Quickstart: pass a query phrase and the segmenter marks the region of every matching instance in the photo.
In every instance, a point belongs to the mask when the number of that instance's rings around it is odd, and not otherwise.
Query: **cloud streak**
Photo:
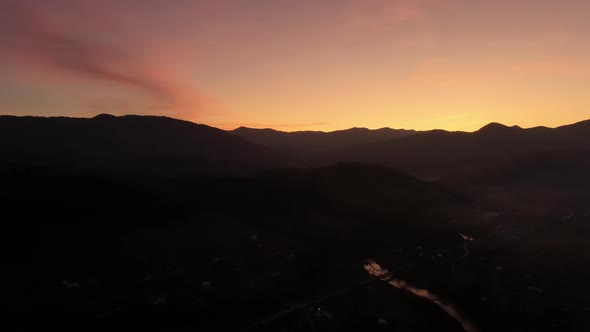
[[[140,90],[148,94],[156,109],[168,109],[201,107],[208,102],[207,98],[193,93],[166,79],[159,69],[147,63],[140,57],[129,54],[114,46],[80,37],[69,31],[57,28],[47,17],[21,4],[8,2],[0,13],[0,54],[21,65],[43,69],[57,69],[61,74],[70,73],[82,78],[97,81],[101,81]]]

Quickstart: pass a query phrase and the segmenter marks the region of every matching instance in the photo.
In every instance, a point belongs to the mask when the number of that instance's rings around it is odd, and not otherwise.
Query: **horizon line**
[[[354,126],[346,128],[325,131],[308,129],[291,131],[281,130],[271,127],[250,127],[247,125],[256,125],[252,123],[236,124],[232,124],[232,129],[225,129],[220,126],[228,125],[221,123],[209,123],[199,122],[192,120],[177,118],[165,115],[145,114],[128,114],[116,115],[108,113],[99,113],[93,116],[78,116],[56,115],[47,116],[39,115],[27,115],[5,114],[0,114],[0,117],[14,117],[51,118],[91,119],[101,116],[111,116],[116,118],[121,117],[133,116],[142,117],[153,117],[166,118],[175,120],[188,122],[199,125],[203,125],[224,131],[231,132],[242,128],[256,130],[272,130],[277,132],[290,133],[315,132],[316,133],[331,133],[359,129],[373,131],[388,129],[390,130],[423,132],[436,131],[441,131],[463,133],[474,133],[490,125],[497,124],[509,128],[531,129],[540,128],[554,129],[566,126],[573,125],[584,122],[590,121],[590,118],[555,126],[541,125],[526,127],[514,124],[508,125],[501,122],[494,121],[488,122],[472,131],[466,130],[452,130],[441,128],[421,129],[384,127],[372,128],[360,126]],[[298,124],[288,125],[290,124],[272,125],[275,127],[291,127],[298,126]],[[312,123],[304,125],[318,126],[327,124],[325,123]]]

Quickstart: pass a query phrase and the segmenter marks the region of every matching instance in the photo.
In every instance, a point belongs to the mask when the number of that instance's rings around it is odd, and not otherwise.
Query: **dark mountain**
[[[0,117],[0,177],[4,243],[10,250],[6,261],[9,313],[25,331],[57,326],[62,331],[130,331],[197,331],[321,331],[462,331],[460,324],[432,303],[414,297],[437,296],[463,314],[484,331],[586,331],[590,325],[586,308],[590,297],[588,260],[590,251],[589,161],[589,121],[553,129],[541,127],[528,129],[491,124],[474,133],[433,131],[386,139],[359,141],[366,129],[337,132],[349,146],[330,143],[332,133],[314,133],[320,137],[283,147],[289,155],[218,129],[170,118],[102,115],[91,119]],[[399,281],[374,279],[362,268],[369,258],[388,268]],[[311,165],[322,162],[330,165],[294,168],[291,155],[303,155]],[[409,174],[444,177],[446,182],[423,181]],[[340,160],[357,160],[366,162],[336,162]]]
[[[358,144],[337,152],[332,158],[336,160],[351,160],[374,163],[396,168],[422,177],[437,178],[478,175],[505,168],[540,154],[555,151],[576,149],[584,153],[590,148],[590,120],[556,128],[539,127],[524,129],[516,126],[510,127],[495,123],[490,124],[473,133],[461,132],[452,132],[437,130],[419,133],[408,137],[381,142]]]
[[[365,128],[354,128],[329,132],[311,131],[307,131],[285,132],[272,129],[256,129],[244,127],[240,127],[231,132],[255,143],[269,147],[308,152],[321,151],[342,148],[352,144],[361,143],[376,142],[405,137],[415,134],[417,131],[411,130],[384,128],[373,130]]]
[[[517,126],[508,127],[508,126],[499,123],[493,122],[479,129],[477,132],[481,133],[500,134],[508,133],[514,131],[522,129],[521,127]]]
[[[545,151],[529,157],[518,158],[512,162],[507,162],[500,168],[467,176],[455,176],[444,180],[448,184],[459,188],[468,195],[481,201],[487,201],[492,204],[503,209],[524,210],[537,214],[556,213],[562,215],[568,215],[576,210],[584,211],[590,208],[588,204],[588,197],[590,197],[590,149],[565,149]]]
[[[93,118],[37,117],[0,116],[0,160],[6,163],[23,164],[35,164],[70,169],[94,169],[120,172],[162,174],[183,174],[241,172],[247,169],[283,165],[287,158],[267,148],[255,145],[237,136],[209,126],[164,117],[146,116],[127,116],[117,117],[105,114]]]

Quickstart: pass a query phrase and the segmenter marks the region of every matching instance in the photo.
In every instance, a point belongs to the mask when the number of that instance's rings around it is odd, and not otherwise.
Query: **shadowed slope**
[[[129,172],[143,172],[165,174],[187,174],[203,172],[211,172],[220,173],[253,167],[277,166],[278,154],[266,148],[258,146],[234,135],[212,127],[164,117],[144,116],[122,116],[100,115],[94,118],[64,118],[20,117],[4,116],[0,117],[0,160],[13,163],[31,163],[80,169],[96,169]]]
[[[352,160],[375,163],[397,168],[407,172],[425,177],[444,177],[462,175],[479,174],[492,170],[496,170],[537,155],[553,151],[579,149],[583,151],[590,148],[590,121],[586,121],[553,129],[542,127],[523,129],[517,126],[509,127],[492,123],[473,133],[459,132],[451,132],[436,130],[418,134],[403,138],[384,142],[361,144],[350,147],[337,153],[335,160]]]
[[[258,144],[271,147],[293,150],[306,150],[315,151],[339,148],[342,148],[352,144],[383,141],[393,139],[409,136],[417,133],[413,130],[384,128],[373,130],[365,128],[354,128],[329,132],[311,131],[284,132],[271,129],[259,129],[240,127],[230,132],[236,134]]]

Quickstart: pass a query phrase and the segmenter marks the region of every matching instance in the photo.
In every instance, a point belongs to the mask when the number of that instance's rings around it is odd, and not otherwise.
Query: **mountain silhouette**
[[[165,117],[149,116],[123,116],[119,117],[103,114],[93,118],[37,117],[0,116],[0,159],[8,162],[19,163],[35,163],[74,169],[93,169],[129,172],[171,174],[195,174],[205,172],[221,173],[244,170],[250,168],[276,166],[279,160],[284,163],[286,158],[267,148],[259,146],[222,130],[204,125]]]
[[[477,131],[478,133],[485,134],[490,134],[494,135],[503,134],[520,130],[522,130],[522,128],[518,126],[514,126],[510,127],[502,124],[500,123],[492,122],[481,128]]]
[[[342,161],[351,161],[391,167],[424,178],[445,178],[461,176],[478,176],[506,168],[513,168],[538,155],[564,150],[587,151],[590,147],[590,120],[556,128],[539,127],[524,129],[517,126],[510,127],[497,123],[491,123],[472,133],[437,130],[422,132],[384,128],[377,130],[359,128],[330,132],[305,131],[288,133],[269,129],[254,129],[242,127],[229,132],[212,127],[165,117],[147,116],[117,116],[102,114],[92,118],[55,118],[0,116],[0,160],[15,163],[35,163],[74,169],[97,169],[121,172],[139,172],[161,174],[241,173],[259,169],[272,168],[327,165]]]
[[[590,120],[556,128],[539,127],[524,129],[516,126],[510,127],[496,123],[492,123],[472,133],[437,130],[418,133],[407,137],[380,142],[357,144],[337,152],[332,156],[332,160],[351,160],[378,164],[395,168],[423,177],[442,178],[450,176],[464,176],[499,169],[518,163],[542,153],[554,151],[577,149],[583,151],[590,149]]]
[[[402,132],[356,128],[331,133],[311,132],[290,133],[242,128],[231,132],[172,118],[145,116],[115,116],[103,114],[90,119],[0,116],[0,199],[6,220],[3,224],[8,254],[8,296],[12,316],[32,330],[56,326],[62,331],[78,331],[82,325],[92,331],[147,330],[245,331],[304,330],[303,321],[326,331],[380,331],[387,327],[412,331],[459,331],[462,327],[437,307],[410,297],[417,292],[393,292],[389,286],[415,284],[453,304],[485,331],[542,329],[560,321],[565,306],[582,311],[590,292],[587,286],[589,253],[590,121],[554,128],[539,127],[526,129],[492,123],[472,133],[437,130],[425,132]],[[392,285],[371,277],[361,268],[368,259],[384,264],[400,280]],[[559,295],[560,302],[540,301],[546,296]]]
[[[417,131],[411,130],[384,128],[373,130],[365,128],[353,128],[329,132],[313,131],[305,131],[285,132],[272,129],[256,129],[244,127],[239,127],[231,132],[255,143],[266,146],[276,148],[300,151],[324,151],[330,149],[334,149],[343,148],[351,144],[384,141],[413,135]]]

